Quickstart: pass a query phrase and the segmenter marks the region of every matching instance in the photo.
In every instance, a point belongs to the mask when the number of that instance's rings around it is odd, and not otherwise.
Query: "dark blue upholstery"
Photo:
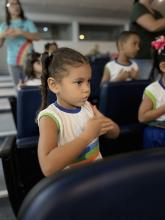
[[[38,126],[36,122],[37,112],[38,114],[41,103],[41,95],[40,88],[38,87],[31,87],[27,86],[17,91],[17,98],[17,143],[18,147],[21,147],[27,143],[27,145],[34,144],[32,143],[36,144],[38,140],[39,130],[38,131]],[[56,98],[55,97],[52,93],[49,93],[49,103],[54,102]]]
[[[38,160],[37,152],[38,138],[38,127],[35,121],[41,102],[41,95],[39,87],[25,87],[19,90],[18,89],[17,98],[17,136],[13,139],[8,141],[6,145],[10,144],[10,150],[8,150],[6,154],[2,159],[5,178],[7,188],[11,205],[16,215],[22,202],[22,201],[27,193],[43,176],[42,172],[41,172]],[[54,102],[56,98],[53,93],[49,93],[49,103]],[[3,148],[5,149],[9,149],[9,146]]]
[[[55,219],[68,220],[89,220],[93,219],[98,220],[102,219],[103,220],[148,220],[165,219],[165,213],[164,209],[165,199],[165,192],[164,188],[165,184],[165,149],[157,149],[155,150],[142,151],[137,153],[131,153],[120,156],[116,156],[73,170],[68,170],[60,174],[44,179],[35,186],[25,199],[18,215],[18,220],[28,220],[32,219],[43,220],[51,220]]]
[[[101,86],[100,100],[99,104],[99,108],[102,113],[116,122],[120,126],[121,132],[120,137],[115,140],[111,140],[105,137],[100,138],[101,145],[101,149],[103,156],[107,156],[115,153],[119,153],[127,151],[136,149],[142,147],[142,141],[143,125],[138,122],[138,109],[141,102],[144,89],[150,82],[147,80],[134,80],[136,81],[113,82],[106,83]]]
[[[90,101],[95,104],[98,104],[99,100],[100,90],[100,84],[102,77],[104,69],[105,64],[110,61],[110,57],[108,56],[102,56],[104,57],[99,57],[91,59],[90,62],[92,70],[91,87],[91,94],[89,98],[89,102]]]

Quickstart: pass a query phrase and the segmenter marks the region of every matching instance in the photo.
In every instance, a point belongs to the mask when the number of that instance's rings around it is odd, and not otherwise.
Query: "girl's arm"
[[[14,28],[10,28],[8,31],[8,37],[13,37],[22,36],[29,40],[36,40],[36,41],[40,39],[38,32],[26,32],[19,28],[13,29]]]
[[[39,124],[40,138],[39,137],[38,152],[39,161],[42,171],[46,177],[47,176],[48,176],[60,170],[61,170],[68,165],[79,156],[86,147],[90,144],[92,140],[101,135],[105,133],[109,130],[111,125],[107,119],[103,118],[99,118],[95,117],[95,116],[88,121],[86,126],[83,132],[76,138],[74,140],[67,143],[62,146],[58,146],[58,132],[57,127],[55,123],[51,118],[47,116],[44,116],[40,118]]]
[[[137,21],[136,22],[142,27],[147,30],[151,32],[155,32],[160,31],[165,29],[165,18],[156,19],[150,14],[145,14],[141,16],[137,19]]]
[[[111,81],[110,80],[110,72],[108,68],[106,66],[104,69],[103,76],[101,82],[102,83]]]
[[[5,39],[0,37],[0,47],[2,47],[4,43]]]
[[[106,128],[108,128],[105,133],[106,133],[106,135],[110,138],[114,139],[118,137],[120,132],[120,129],[118,125],[111,119],[103,115],[96,107],[97,106],[92,106],[95,117],[99,118],[103,118],[107,120],[107,123],[109,123],[109,127]]]
[[[144,96],[144,98],[139,108],[138,117],[139,121],[142,122],[142,123],[151,121],[156,119],[162,115],[165,114],[165,106],[162,106],[156,109],[153,109],[153,104],[151,100],[146,96]]]
[[[32,40],[33,42],[33,40],[37,41],[41,39],[40,38],[39,33],[36,32],[36,33],[27,32],[23,31],[21,31],[21,35],[28,39],[28,40]]]
[[[0,32],[0,47],[2,47],[4,43],[6,35],[6,34],[5,30],[4,32]]]

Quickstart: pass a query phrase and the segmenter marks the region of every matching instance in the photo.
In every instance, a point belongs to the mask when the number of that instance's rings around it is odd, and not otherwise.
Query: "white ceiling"
[[[104,17],[111,18],[109,17],[118,18],[128,18],[132,6],[133,0],[79,0],[26,0],[21,0],[22,5],[25,11],[25,12],[36,13],[54,14],[61,15],[83,16],[86,17],[86,16],[95,17]],[[161,11],[165,17],[165,0],[162,0],[162,2],[158,2],[158,0],[155,0],[154,3],[157,9]],[[5,2],[4,0],[0,0],[0,16],[4,16],[3,3]]]

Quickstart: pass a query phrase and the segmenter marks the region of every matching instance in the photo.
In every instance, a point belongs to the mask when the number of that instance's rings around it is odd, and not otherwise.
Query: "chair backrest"
[[[91,60],[90,62],[92,70],[91,87],[91,93],[90,97],[91,101],[97,100],[96,101],[96,102],[98,101],[100,93],[100,84],[102,77],[104,69],[105,64],[110,61],[110,57],[108,56],[104,56],[106,57],[99,57]]]
[[[165,182],[165,149],[155,149],[153,150],[143,151],[139,153],[129,154],[100,161],[87,166],[84,166],[78,169],[68,170],[61,174],[50,177],[43,180],[37,184],[26,198],[21,208],[18,216],[18,220],[24,220],[35,219],[40,220],[59,219],[66,220],[70,219],[77,220],[89,220],[93,219],[98,220],[105,220],[109,219],[114,220],[125,219],[144,220],[148,219],[152,220],[159,219],[165,219],[164,205],[165,203],[165,192],[164,188]]]
[[[149,83],[149,80],[134,80],[136,81],[132,81],[112,82],[106,83],[101,86],[99,108],[102,113],[111,118],[120,125],[130,124],[133,123],[137,123],[138,121],[138,109],[142,99],[143,92],[145,88]]]
[[[37,112],[38,114],[41,103],[41,95],[40,88],[36,86],[26,86],[19,90],[18,89],[17,98],[17,144],[19,145],[23,144],[20,142],[27,140],[28,140],[28,138],[34,139],[32,138],[38,137],[39,132],[37,123],[36,122]],[[51,103],[55,101],[56,97],[51,93],[49,93],[49,103]]]

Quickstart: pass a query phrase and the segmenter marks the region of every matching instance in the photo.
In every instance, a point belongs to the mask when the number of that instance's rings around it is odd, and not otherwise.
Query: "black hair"
[[[165,63],[165,47],[161,52],[160,54],[158,51],[158,50],[153,48],[152,58],[153,56],[152,62],[153,62],[151,71],[149,77],[150,80],[153,81],[156,79],[158,74],[161,74],[160,65],[160,63],[164,61]]]
[[[133,3],[134,4],[140,1],[138,0],[134,0]]]
[[[33,53],[29,53],[27,56],[26,61],[24,68],[25,75],[26,75],[28,79],[32,79],[36,78],[36,75],[33,68],[33,64],[38,61],[39,61],[39,60],[41,56],[41,54],[37,52],[33,51],[31,52]]]
[[[10,2],[7,0],[5,1],[6,5],[5,3],[6,18],[6,23],[9,27],[9,24],[10,26],[11,16],[8,9],[7,4]],[[22,20],[26,20],[26,16],[25,18],[24,12],[22,8],[21,4],[19,0],[17,0],[18,3],[20,7],[20,15],[19,15]]]
[[[121,32],[118,36],[116,40],[116,44],[118,51],[119,49],[119,44],[124,42],[128,40],[131,35],[135,35],[139,36],[138,33],[137,33],[133,31],[125,31]]]
[[[89,64],[89,62],[87,58],[79,52],[74,50],[70,48],[67,48],[63,47],[65,48],[60,48],[55,51],[54,53],[49,56],[50,55],[46,52],[42,54],[42,59],[41,57],[42,62],[42,66],[41,85],[41,89],[42,99],[41,110],[42,110],[47,107],[48,103],[48,85],[47,81],[49,77],[52,77],[59,81],[67,74],[68,66],[78,67],[79,66],[83,64]]]
[[[44,50],[46,53],[49,49],[50,43],[46,43],[44,46]]]
[[[44,46],[44,50],[45,52],[49,52],[50,47],[53,46],[57,49],[58,49],[58,46],[56,42],[54,40],[53,42],[49,43],[51,42],[45,44]]]

